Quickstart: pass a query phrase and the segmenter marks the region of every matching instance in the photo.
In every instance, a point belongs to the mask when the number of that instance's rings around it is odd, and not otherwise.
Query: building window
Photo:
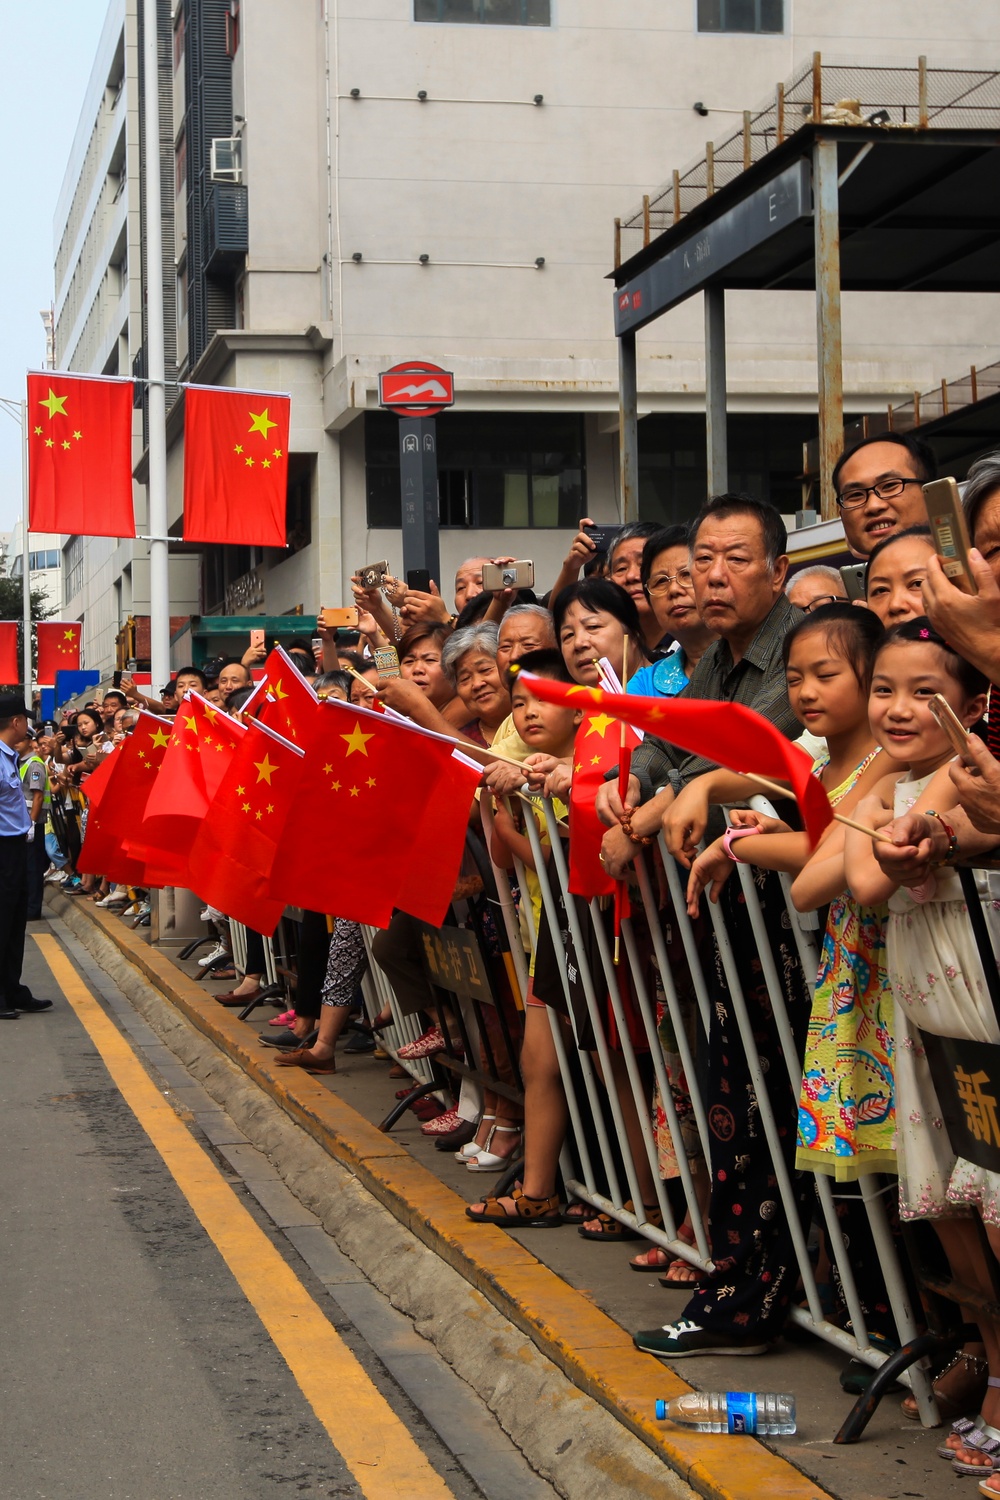
[[[85,552],[84,539],[80,536],[73,536],[64,549],[64,603],[68,604],[84,587],[84,570]]]
[[[697,24],[699,32],[778,34],[784,31],[784,0],[697,0]]]
[[[510,25],[549,26],[551,22],[551,0],[414,0],[414,17],[417,22],[478,23]]]
[[[185,51],[185,15],[183,7],[178,5],[173,35],[173,66],[175,73],[179,70],[183,63]]]
[[[226,56],[233,59],[238,49],[240,40],[240,0],[229,0],[229,6],[225,17],[226,25]]]
[[[60,553],[57,549],[48,549],[43,551],[29,552],[29,571],[35,571],[58,568],[62,559]]]
[[[188,314],[188,266],[186,252],[176,270],[175,304],[176,312],[176,325],[179,330],[186,321]]]
[[[577,415],[458,413],[440,417],[437,426],[439,474],[439,517],[442,527],[490,529],[517,528],[575,528],[580,515],[586,514],[583,420]],[[369,527],[399,528],[401,524],[398,417],[372,412],[365,417],[367,508]]]
[[[639,423],[639,517],[669,525],[690,521],[704,502],[707,492],[705,420],[700,416],[681,414],[650,414]],[[802,505],[803,444],[815,437],[816,419],[807,415],[741,414],[729,416],[727,424],[730,491],[742,491],[773,504],[782,514],[794,514]]]
[[[175,198],[180,198],[185,191],[187,176],[187,150],[186,131],[182,131],[175,145]]]

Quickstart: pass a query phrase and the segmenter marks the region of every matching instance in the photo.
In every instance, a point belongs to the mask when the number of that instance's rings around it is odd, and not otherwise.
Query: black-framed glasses
[[[802,607],[807,614],[819,608],[834,603],[847,603],[848,601],[845,595],[836,595],[831,593],[817,596]]]
[[[667,593],[673,583],[677,583],[683,588],[688,589],[692,588],[692,574],[690,568],[682,567],[673,575],[668,573],[660,575],[645,585],[645,591],[650,596],[659,596]]]
[[[882,479],[870,487],[852,486],[836,497],[836,504],[842,509],[855,509],[864,505],[870,495],[874,494],[879,499],[886,500],[898,497],[906,486],[923,483],[917,478],[891,477]]]

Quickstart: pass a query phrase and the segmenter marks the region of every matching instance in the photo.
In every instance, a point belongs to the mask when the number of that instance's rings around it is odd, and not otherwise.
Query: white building
[[[408,359],[427,359],[456,372],[457,406],[439,420],[443,578],[470,553],[534,557],[540,588],[551,581],[579,515],[617,515],[617,375],[610,282],[614,220],[813,52],[940,62],[997,50],[993,16],[978,0],[896,7],[822,4],[816,0],[343,0],[177,0],[173,14],[173,132],[174,324],[178,379],[292,393],[289,551],[204,547],[197,591],[186,571],[171,610],[285,613],[341,602],[354,567],[383,557],[401,567],[396,419],[377,410],[377,372]],[[816,432],[815,308],[810,293],[728,295],[731,481],[797,509],[802,441]],[[978,297],[845,299],[845,407],[866,411],[933,385],[946,372],[995,358]],[[670,519],[691,513],[704,495],[702,317],[697,298],[640,340],[641,491],[645,516]],[[110,642],[116,617],[137,606],[144,575],[138,549],[117,550],[93,544],[95,641]],[[106,301],[119,315],[116,363],[109,329],[87,342],[89,368],[123,369],[137,350],[138,293],[131,283]],[[92,273],[70,339],[62,333],[69,282],[61,261],[56,357],[80,349],[101,287]],[[184,404],[168,416],[170,527],[180,536]],[[84,169],[94,108],[76,146],[61,213],[66,225]],[[125,244],[134,278],[137,224],[132,200],[101,242]],[[92,200],[113,160],[102,146],[87,179]],[[108,94],[90,100],[113,113]]]
[[[60,616],[63,606],[62,548],[63,538],[58,534],[29,532],[29,560],[30,588],[43,594],[45,608],[51,615]],[[23,542],[22,523],[19,517],[7,539],[6,554],[6,576],[19,578],[23,577]]]

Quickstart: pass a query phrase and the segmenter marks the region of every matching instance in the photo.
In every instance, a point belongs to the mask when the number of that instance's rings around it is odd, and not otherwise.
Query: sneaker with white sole
[[[762,1355],[768,1352],[770,1343],[752,1340],[743,1342],[728,1333],[710,1331],[686,1318],[675,1323],[665,1325],[660,1328],[635,1333],[633,1341],[638,1349],[668,1360],[687,1357],[715,1355],[742,1356]]]
[[[207,967],[217,960],[228,955],[228,951],[225,946],[220,942],[203,957],[198,960],[199,967]]]

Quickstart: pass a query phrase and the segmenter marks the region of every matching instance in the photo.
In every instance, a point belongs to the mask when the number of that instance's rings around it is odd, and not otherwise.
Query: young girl
[[[957,1278],[988,1289],[989,1281],[964,1204],[975,1202],[988,1222],[1000,1223],[1000,1179],[957,1160],[947,1135],[925,1055],[916,1028],[939,1035],[997,1043],[1000,1034],[986,988],[958,876],[943,863],[930,871],[925,864],[906,887],[885,873],[875,857],[872,838],[848,829],[845,844],[848,877],[854,897],[863,902],[889,901],[885,954],[895,1010],[896,1134],[902,1219],[932,1219]],[[985,707],[986,680],[943,641],[923,616],[891,629],[876,655],[869,712],[873,731],[894,768],[857,807],[857,821],[884,829],[894,844],[908,847],[909,814],[921,814],[944,827],[957,795],[947,770],[953,751],[927,704],[939,692],[966,726],[974,723]],[[1000,1431],[986,1424],[1000,1422],[1000,1400],[994,1388],[988,1392],[976,1440],[984,1451],[969,1454],[952,1435],[943,1450],[958,1448],[967,1473],[990,1464],[990,1452],[1000,1451]],[[993,1384],[1000,1386],[1000,1328],[978,1316]],[[967,1349],[964,1361],[972,1375],[974,1360]]]

